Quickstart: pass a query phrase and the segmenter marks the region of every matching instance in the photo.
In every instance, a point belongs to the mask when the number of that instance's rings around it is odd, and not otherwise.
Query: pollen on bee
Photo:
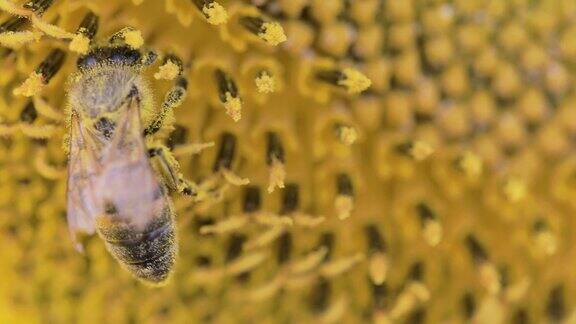
[[[474,178],[478,176],[482,173],[482,169],[483,167],[481,158],[476,154],[470,151],[465,151],[462,155],[458,160],[458,167],[469,177]]]
[[[144,43],[144,40],[140,31],[136,29],[131,28],[127,28],[121,32],[121,36],[123,37],[126,44],[135,49],[141,48]]]

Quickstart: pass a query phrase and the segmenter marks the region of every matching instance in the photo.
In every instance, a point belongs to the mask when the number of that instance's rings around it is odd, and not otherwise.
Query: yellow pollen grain
[[[459,166],[466,175],[470,177],[475,177],[479,176],[482,172],[483,167],[482,165],[482,161],[480,157],[474,153],[468,151],[463,154],[459,162]]]
[[[268,72],[262,72],[257,78],[256,76],[255,82],[257,89],[258,93],[270,93],[274,92],[276,87],[276,83],[274,77],[267,73]]]
[[[443,233],[443,229],[441,225],[438,221],[432,220],[428,221],[426,221],[426,222],[423,229],[423,234],[424,238],[429,245],[433,247],[438,245],[442,239]]]
[[[344,220],[350,217],[352,211],[354,207],[354,198],[348,195],[338,195],[335,200],[334,204],[335,210],[337,215],[340,220]]]
[[[225,99],[224,105],[227,114],[236,122],[238,122],[241,118],[242,103],[240,99],[241,98],[233,97],[230,92],[226,92],[225,97],[226,95],[226,101]]]
[[[536,243],[538,248],[547,255],[553,255],[557,251],[558,243],[555,235],[549,231],[543,231],[545,232],[538,233],[536,237]]]
[[[268,193],[272,193],[277,188],[284,188],[284,182],[286,175],[284,164],[274,157],[272,163],[270,167],[269,184],[267,189]]]
[[[371,86],[371,80],[367,78],[364,74],[357,70],[352,68],[345,68],[343,71],[345,78],[338,81],[338,85],[345,87],[350,94],[357,94],[362,92],[367,89]]]
[[[409,150],[409,155],[417,161],[422,161],[424,160],[431,155],[434,151],[434,150],[428,143],[421,141],[415,141],[412,146]]]
[[[139,48],[144,44],[144,40],[139,30],[128,30],[123,33],[125,43],[131,47],[135,49]]]
[[[263,32],[258,34],[259,37],[269,44],[275,46],[281,43],[286,41],[287,38],[282,27],[279,23],[275,22],[265,22],[262,26]]]
[[[154,74],[154,78],[158,80],[162,79],[165,80],[172,80],[177,77],[180,72],[180,67],[176,64],[170,60],[169,59],[166,63],[159,67],[159,71]]]
[[[228,19],[228,14],[225,8],[218,3],[214,2],[203,6],[202,11],[206,17],[208,22],[213,25],[218,25],[226,23]]]
[[[506,199],[512,202],[517,202],[523,199],[526,195],[526,186],[524,182],[520,179],[516,178],[512,178],[505,182],[502,190]]]
[[[83,34],[81,33],[77,33],[72,40],[69,45],[69,49],[74,52],[82,54],[85,54],[89,49],[90,43],[90,39]]]
[[[44,85],[44,81],[41,74],[37,73],[38,72],[33,72],[21,85],[13,90],[13,94],[17,96],[21,95],[27,97],[31,97],[40,92]]]
[[[346,145],[350,145],[354,144],[357,140],[358,136],[358,132],[357,131],[354,127],[348,126],[340,126],[338,130],[338,138],[340,142]]]

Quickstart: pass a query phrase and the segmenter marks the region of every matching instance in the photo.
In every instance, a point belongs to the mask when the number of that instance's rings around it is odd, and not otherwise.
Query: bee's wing
[[[97,187],[102,190],[96,190],[100,200],[108,210],[113,210],[109,216],[127,225],[135,226],[137,230],[142,230],[151,220],[160,215],[169,203],[168,199],[161,187],[151,166],[143,138],[140,116],[140,102],[138,96],[131,94],[120,109],[120,114],[112,139],[104,149],[101,163],[102,171],[98,178]]]
[[[67,218],[70,234],[75,247],[79,252],[84,250],[77,238],[78,234],[82,233],[90,235],[95,232],[95,228],[94,217],[101,212],[101,206],[96,202],[95,187],[95,179],[100,168],[98,161],[98,154],[101,144],[100,140],[92,133],[85,129],[82,125],[78,116],[74,113],[71,118],[70,155],[68,166],[67,199]]]

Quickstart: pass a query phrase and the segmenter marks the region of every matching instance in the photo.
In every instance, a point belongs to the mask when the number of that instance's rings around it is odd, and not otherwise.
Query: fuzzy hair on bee
[[[157,55],[152,52],[145,53],[123,41],[125,34],[135,30],[125,28],[111,37],[104,45],[91,45],[90,49],[77,60],[78,71],[69,78],[67,95],[68,105],[69,134],[67,140],[69,154],[67,200],[67,218],[72,239],[77,250],[83,250],[79,235],[90,235],[97,233],[104,242],[108,250],[122,266],[140,280],[153,285],[159,285],[165,283],[173,269],[178,251],[174,210],[169,193],[175,191],[194,196],[194,190],[190,182],[182,178],[177,161],[166,146],[162,145],[157,137],[165,130],[172,128],[171,110],[182,102],[186,94],[187,81],[180,72],[159,110],[154,104],[151,90],[141,72],[153,62]]]

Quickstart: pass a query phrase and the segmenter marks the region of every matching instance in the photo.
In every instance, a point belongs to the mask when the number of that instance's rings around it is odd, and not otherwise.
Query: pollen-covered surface
[[[354,0],[258,0],[198,1],[55,1],[38,15],[20,8],[23,1],[0,0],[0,9],[25,16],[21,22],[3,11],[0,18],[0,63],[0,323],[148,322],[267,323],[514,323],[573,322],[576,318],[576,282],[572,281],[576,257],[575,221],[576,163],[573,140],[576,136],[576,3],[562,0]],[[74,34],[88,9],[100,17],[99,41],[128,26],[123,36],[129,46],[177,55],[183,62],[182,76],[188,79],[186,100],[167,117],[176,124],[155,137],[176,153],[182,175],[195,183],[196,197],[173,195],[179,255],[170,278],[163,287],[149,288],[121,269],[98,236],[82,238],[86,253],[76,254],[68,237],[66,218],[66,150],[67,136],[66,79],[76,71],[75,60],[88,44]],[[159,70],[164,62],[161,58],[143,72],[158,110],[177,69]],[[54,47],[67,52],[62,68],[46,83],[35,70]],[[244,13],[273,27],[260,36],[241,23]],[[256,83],[261,71],[268,71],[278,86],[271,92]],[[226,76],[224,87],[214,77],[216,70]],[[142,117],[152,121],[154,113],[146,109]],[[197,143],[215,143],[200,151]],[[91,102],[108,102],[112,99],[98,98]]]

